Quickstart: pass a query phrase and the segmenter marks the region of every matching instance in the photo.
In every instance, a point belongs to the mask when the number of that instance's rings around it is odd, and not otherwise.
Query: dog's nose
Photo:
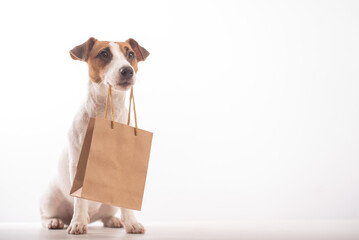
[[[134,73],[132,68],[128,66],[124,67],[123,66],[120,70],[121,78],[127,80],[132,78],[133,74]]]

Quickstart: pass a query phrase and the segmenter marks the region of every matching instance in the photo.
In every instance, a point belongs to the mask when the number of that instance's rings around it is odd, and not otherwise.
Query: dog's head
[[[126,90],[134,85],[138,68],[137,66],[139,61],[143,61],[148,57],[149,53],[146,49],[140,46],[135,40],[131,38],[124,42],[117,42],[99,41],[92,37],[84,43],[74,48],[70,51],[70,56],[75,60],[79,60],[87,62],[89,69],[89,76],[91,81],[97,83],[102,83],[111,85],[114,89],[121,90]]]

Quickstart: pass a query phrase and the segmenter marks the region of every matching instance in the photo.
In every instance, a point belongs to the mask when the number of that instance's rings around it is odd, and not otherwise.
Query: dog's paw
[[[71,221],[71,222],[67,229],[67,233],[72,234],[86,234],[87,232],[87,223],[84,221]]]
[[[140,223],[136,221],[130,220],[126,220],[122,221],[124,226],[127,233],[132,234],[143,234],[145,233],[145,229],[143,225]]]
[[[112,216],[112,217],[107,218],[103,220],[104,226],[104,227],[115,228],[119,228],[123,227],[123,225],[120,219],[116,217]]]
[[[50,220],[49,218],[47,225],[48,229],[62,229],[64,228],[64,224],[62,220],[58,218],[51,218]]]

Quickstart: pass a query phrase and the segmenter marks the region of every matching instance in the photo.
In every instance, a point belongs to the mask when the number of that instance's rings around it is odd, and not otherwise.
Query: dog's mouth
[[[116,89],[121,90],[127,90],[131,87],[133,86],[133,82],[131,81],[125,81],[127,82],[122,82],[116,83],[116,85],[112,86]]]

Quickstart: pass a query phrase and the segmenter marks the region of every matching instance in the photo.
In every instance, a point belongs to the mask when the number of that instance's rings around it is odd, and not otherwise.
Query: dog
[[[138,44],[135,40],[131,38],[124,42],[118,42],[100,41],[92,37],[84,43],[73,48],[70,52],[71,59],[85,61],[88,65],[89,75],[88,94],[87,99],[76,115],[69,133],[69,143],[63,152],[60,158],[57,176],[51,181],[48,188],[41,197],[40,204],[40,213],[43,226],[52,229],[62,229],[66,227],[69,234],[83,234],[87,233],[87,224],[101,219],[105,227],[111,227],[115,228],[124,227],[127,233],[144,233],[145,229],[142,224],[137,221],[132,210],[121,207],[121,220],[115,216],[119,209],[118,207],[69,196],[72,183],[74,179],[80,154],[89,120],[90,118],[103,117],[105,112],[105,106],[108,84],[114,90],[112,94],[115,117],[116,122],[126,123],[128,111],[125,106],[126,92],[135,84],[138,67],[138,62],[144,61],[148,57],[149,53],[146,49]]]

